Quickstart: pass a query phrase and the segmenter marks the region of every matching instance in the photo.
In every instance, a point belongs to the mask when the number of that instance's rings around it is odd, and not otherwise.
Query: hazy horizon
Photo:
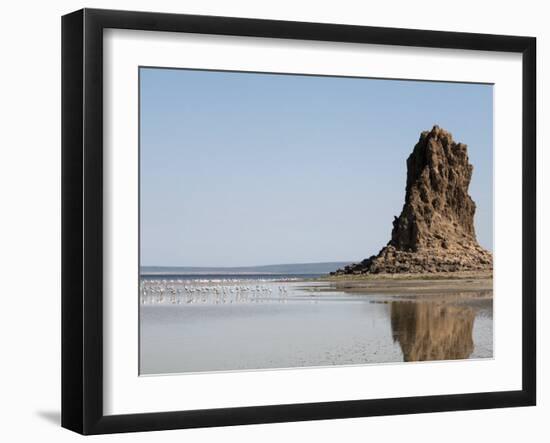
[[[278,266],[291,265],[311,265],[333,263],[350,263],[353,261],[347,260],[328,260],[330,261],[314,262],[303,262],[281,263],[271,263],[258,265],[250,264],[246,265],[230,266],[211,266],[179,265],[146,265],[142,264],[139,266],[143,268],[148,267],[162,267],[185,268],[237,268],[260,267]]]
[[[400,214],[405,198],[406,160],[422,132],[437,124],[452,133],[455,141],[467,144],[469,157],[474,169],[469,192],[476,204],[475,228],[478,240],[483,247],[492,251],[493,221],[493,89],[491,85],[435,82],[140,68],[140,261],[142,267],[248,267],[272,265],[356,262],[375,254],[390,240],[393,217]]]

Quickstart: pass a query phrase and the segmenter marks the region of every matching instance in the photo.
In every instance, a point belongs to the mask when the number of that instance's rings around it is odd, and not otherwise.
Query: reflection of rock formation
[[[474,349],[472,334],[475,312],[471,307],[433,302],[408,302],[400,301],[391,303],[391,323],[394,341],[398,341],[402,350],[405,361],[441,360],[462,359],[468,358]]]
[[[332,274],[425,273],[467,271],[492,271],[492,254],[480,246],[477,241],[474,226],[474,217],[476,205],[468,193],[473,167],[469,162],[466,144],[455,142],[451,134],[435,125],[430,131],[424,131],[407,160],[407,176],[405,202],[400,216],[394,218],[391,239],[379,253],[356,264],[349,265]]]

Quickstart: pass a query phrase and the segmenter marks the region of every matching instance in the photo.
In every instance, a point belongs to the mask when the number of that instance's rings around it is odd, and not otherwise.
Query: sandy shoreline
[[[351,293],[397,295],[429,295],[462,294],[466,296],[468,293],[477,294],[482,293],[486,296],[492,297],[493,284],[492,273],[466,273],[454,274],[432,274],[422,275],[406,274],[400,275],[348,276],[325,277],[316,280],[327,284],[322,290],[335,290]]]

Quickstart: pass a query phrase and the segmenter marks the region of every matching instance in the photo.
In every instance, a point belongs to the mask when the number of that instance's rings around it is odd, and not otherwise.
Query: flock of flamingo
[[[225,304],[268,301],[274,298],[280,301],[285,301],[288,291],[287,286],[274,284],[269,285],[263,284],[233,284],[223,281],[219,284],[211,284],[198,283],[188,280],[167,280],[150,279],[141,281],[140,288],[141,304],[191,304],[204,303]]]

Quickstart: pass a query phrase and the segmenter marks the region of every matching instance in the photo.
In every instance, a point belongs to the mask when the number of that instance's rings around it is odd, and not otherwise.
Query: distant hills
[[[327,274],[345,266],[352,262],[347,262],[302,263],[298,264],[281,264],[257,266],[225,267],[197,267],[175,266],[142,266],[139,272],[143,275],[167,274],[165,275],[193,275],[202,274],[206,275],[219,274],[256,274],[275,275],[286,274],[293,275],[316,274]]]

